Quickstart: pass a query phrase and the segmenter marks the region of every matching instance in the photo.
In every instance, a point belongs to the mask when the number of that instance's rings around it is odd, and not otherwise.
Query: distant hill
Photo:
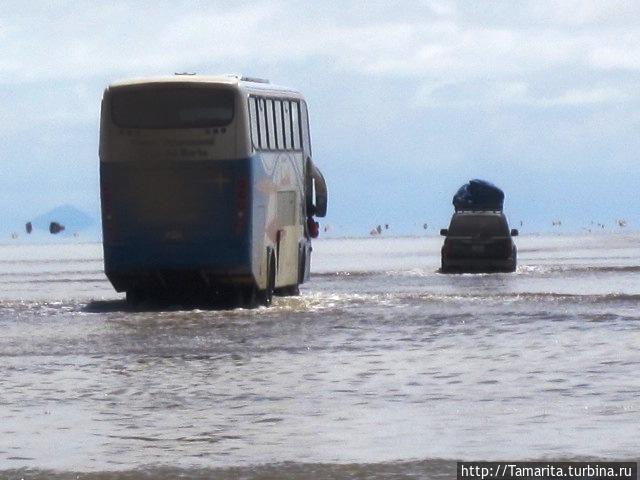
[[[94,218],[75,207],[70,205],[61,205],[31,220],[34,230],[44,230],[48,232],[50,223],[56,222],[64,226],[66,233],[72,233],[95,226],[96,222]]]

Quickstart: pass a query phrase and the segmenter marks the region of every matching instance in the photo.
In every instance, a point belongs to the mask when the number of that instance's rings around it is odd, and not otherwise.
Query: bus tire
[[[269,306],[272,304],[273,296],[275,288],[275,280],[276,274],[275,259],[273,255],[274,254],[270,254],[269,259],[267,271],[267,284],[266,289],[260,292],[260,303],[264,306]]]
[[[305,279],[306,257],[306,252],[303,248],[300,254],[298,278],[298,285],[304,283]]]
[[[243,288],[239,290],[239,306],[243,308],[253,309],[259,306],[258,301],[258,293],[256,288],[253,284],[252,286]]]
[[[144,301],[145,297],[143,293],[140,289],[131,289],[126,291],[126,302],[128,306],[132,307],[136,307],[140,305]]]
[[[287,296],[299,296],[300,294],[299,286],[300,285],[296,284],[284,288],[284,295]]]

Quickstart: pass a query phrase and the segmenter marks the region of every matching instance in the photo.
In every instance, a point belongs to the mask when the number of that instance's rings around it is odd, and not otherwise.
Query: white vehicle
[[[223,298],[249,305],[257,303],[270,304],[273,294],[297,294],[298,285],[309,278],[311,238],[317,235],[317,224],[312,217],[326,214],[327,194],[324,178],[312,161],[307,106],[303,96],[295,90],[273,85],[267,81],[231,75],[219,76],[176,75],[114,83],[105,90],[102,105],[100,140],[100,172],[105,273],[117,291],[126,291],[128,302],[135,303],[146,298],[160,299]]]

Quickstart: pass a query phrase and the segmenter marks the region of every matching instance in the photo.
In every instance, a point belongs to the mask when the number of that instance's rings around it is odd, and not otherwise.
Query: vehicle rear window
[[[449,234],[455,236],[505,236],[509,234],[507,222],[503,217],[491,215],[453,215],[449,229]]]
[[[234,96],[232,91],[215,90],[200,88],[168,88],[150,89],[146,88],[117,91],[113,92],[111,100],[111,108],[112,120],[116,126],[127,128],[191,128],[225,126],[232,121],[234,114]]]

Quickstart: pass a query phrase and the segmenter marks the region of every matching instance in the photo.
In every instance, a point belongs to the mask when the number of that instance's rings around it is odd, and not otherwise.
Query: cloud
[[[607,70],[619,70],[640,71],[640,34],[629,34],[625,39],[621,39],[617,45],[600,46],[593,49],[590,53],[589,58],[592,65],[596,68]]]
[[[290,76],[304,72],[307,83],[327,83],[337,88],[361,89],[380,98],[382,88],[400,88],[406,93],[404,103],[419,108],[519,107],[530,108],[578,107],[639,101],[640,90],[634,76],[640,68],[640,33],[631,18],[640,13],[640,3],[619,0],[614,7],[595,0],[491,2],[491,9],[472,1],[427,0],[419,2],[371,1],[366,4],[335,2],[314,3],[278,0],[233,3],[172,1],[98,4],[86,0],[53,6],[48,2],[31,2],[28,9],[9,5],[0,9],[0,98],[3,117],[11,120],[11,129],[21,129],[35,123],[93,122],[98,115],[100,93],[106,84],[120,78],[188,71],[203,73],[247,73],[288,83]],[[361,122],[358,114],[343,120],[346,125]],[[342,87],[339,78],[349,82]]]
[[[562,2],[522,2],[507,8],[512,2],[494,2],[495,8],[467,8],[469,4],[441,1],[423,2],[416,7],[412,2],[381,3],[373,2],[365,8],[323,2],[322,7],[295,2],[269,1],[229,5],[220,2],[199,3],[197,9],[185,8],[190,2],[163,3],[158,6],[149,2],[102,4],[79,2],[74,8],[38,9],[33,16],[20,16],[16,10],[0,16],[0,24],[9,26],[2,34],[4,82],[58,78],[82,78],[118,73],[170,72],[181,67],[227,63],[249,65],[255,62],[290,63],[312,58],[321,59],[340,71],[369,75],[454,77],[461,79],[482,76],[498,77],[554,68],[582,69],[623,67],[640,69],[637,29],[626,24],[618,25],[624,18],[623,14],[638,10],[633,3],[620,1],[614,10],[600,2],[582,0]],[[519,8],[528,13],[528,23],[523,19]],[[486,11],[495,13],[488,18]]]
[[[559,1],[551,0],[527,1],[521,11],[529,17],[546,24],[564,27],[603,27],[632,25],[636,23],[634,19],[640,14],[640,5],[632,0],[609,0],[605,2],[598,0],[565,0]]]
[[[525,81],[498,82],[494,81],[476,82],[444,82],[438,83],[428,82],[423,84],[417,91],[415,98],[417,104],[429,108],[450,108],[491,107],[520,107],[543,108],[566,107],[583,107],[603,105],[628,103],[638,99],[639,82],[628,82],[624,84],[608,85],[555,85],[551,88],[535,88]]]
[[[627,91],[623,88],[607,87],[593,87],[591,88],[573,89],[563,93],[558,97],[547,100],[548,105],[568,105],[575,106],[626,102],[637,97],[634,91]]]

